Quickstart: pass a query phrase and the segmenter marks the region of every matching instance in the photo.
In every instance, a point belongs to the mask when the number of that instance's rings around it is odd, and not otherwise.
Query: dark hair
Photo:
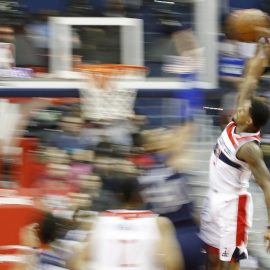
[[[102,141],[98,143],[95,149],[95,154],[96,156],[107,157],[109,156],[110,157],[112,156],[113,148],[112,144],[110,142]]]
[[[132,138],[132,142],[134,147],[142,147],[143,145],[143,141],[142,134],[139,132],[135,132],[137,133],[133,133],[131,134]]]
[[[43,219],[39,222],[39,235],[40,241],[44,244],[49,244],[56,240],[58,238],[62,238],[66,235],[67,231],[75,229],[74,228],[74,222],[61,217],[55,216],[51,213],[47,211],[44,215]]]
[[[120,203],[125,204],[142,202],[143,201],[141,197],[140,190],[140,185],[137,179],[137,177],[131,176],[122,176],[124,177],[120,177],[114,178],[115,188],[116,193],[118,194],[118,198],[120,202]]]
[[[251,101],[250,114],[253,122],[253,126],[257,129],[259,129],[265,125],[266,125],[269,119],[270,112],[269,111],[269,106],[267,103],[265,98],[261,97],[255,97],[251,99]]]
[[[47,244],[51,243],[52,242],[56,239],[57,231],[57,225],[56,218],[50,213],[46,213],[44,218],[41,224],[40,225],[40,230],[39,235],[40,233],[40,239],[42,243]]]
[[[120,184],[120,191],[122,194],[123,198],[123,202],[124,202],[128,203],[132,198],[134,194],[135,194],[140,191],[138,190],[139,186],[137,179],[132,177],[126,177],[124,180],[123,178]]]

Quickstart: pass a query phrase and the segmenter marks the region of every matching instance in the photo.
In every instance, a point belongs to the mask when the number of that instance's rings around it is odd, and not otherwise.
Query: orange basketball
[[[226,36],[230,39],[245,42],[257,42],[262,35],[258,28],[259,27],[264,27],[270,29],[270,18],[267,14],[260,10],[256,9],[246,9],[242,10],[238,10],[231,13],[226,20],[225,29]]]

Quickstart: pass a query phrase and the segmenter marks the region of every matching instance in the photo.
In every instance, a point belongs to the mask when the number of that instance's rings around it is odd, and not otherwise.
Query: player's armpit
[[[164,269],[169,270],[183,270],[184,268],[184,260],[183,258],[181,249],[177,241],[176,236],[175,230],[173,225],[170,221],[169,219],[163,217],[159,217],[157,221],[161,237],[158,249],[158,254],[157,258],[162,265],[164,265]]]

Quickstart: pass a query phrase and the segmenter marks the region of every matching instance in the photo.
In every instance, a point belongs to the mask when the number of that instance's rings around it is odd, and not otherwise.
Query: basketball
[[[231,13],[228,17],[225,24],[225,32],[228,39],[235,40],[243,42],[257,42],[262,35],[258,29],[259,27],[270,28],[270,18],[267,14],[260,10],[256,9],[246,9],[242,10],[238,10]]]

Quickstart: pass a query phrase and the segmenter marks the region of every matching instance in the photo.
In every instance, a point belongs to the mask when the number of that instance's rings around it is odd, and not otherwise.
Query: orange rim
[[[99,73],[108,76],[116,74],[134,73],[146,73],[150,70],[147,67],[143,66],[132,65],[118,64],[80,64],[75,66],[75,69],[92,73]]]
[[[80,64],[75,66],[75,70],[82,71],[88,73],[92,78],[95,82],[95,85],[99,88],[105,90],[110,89],[110,78],[114,77],[118,77],[121,78],[121,76],[130,75],[135,75],[133,76],[145,74],[147,73],[149,69],[147,67],[143,66],[132,65],[116,64]]]

